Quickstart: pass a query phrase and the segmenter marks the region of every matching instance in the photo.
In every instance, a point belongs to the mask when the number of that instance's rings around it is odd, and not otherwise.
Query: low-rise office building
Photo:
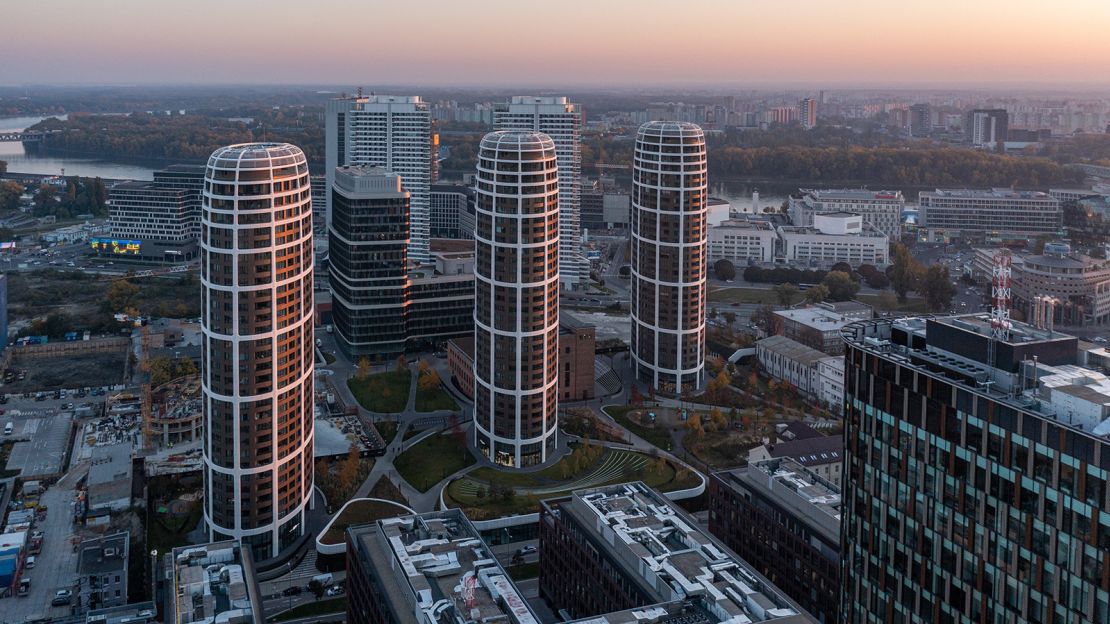
[[[789,440],[779,440],[754,447],[748,451],[747,461],[749,465],[773,459],[790,459],[827,481],[837,484],[841,482],[844,442],[843,435],[820,436]]]
[[[430,212],[430,230],[432,238],[457,239],[461,238],[465,239],[473,238],[473,228],[463,233],[460,227],[460,217],[467,212],[473,199],[473,191],[470,187],[463,185],[441,184],[432,184],[430,188],[429,200]]]
[[[80,606],[91,609],[119,606],[127,603],[128,595],[129,533],[125,531],[82,542],[78,562],[78,576],[81,580],[79,592]]]
[[[864,216],[857,213],[835,212],[812,215],[812,226],[783,226],[778,228],[781,248],[780,256],[785,262],[814,266],[830,266],[842,261],[855,266],[866,263],[881,267],[888,264],[889,237],[864,220]]]
[[[88,508],[89,512],[107,511],[113,513],[128,510],[131,505],[132,477],[132,446],[130,442],[93,447],[91,462],[87,479],[87,494]]]
[[[1045,244],[1044,254],[1024,255],[1020,264],[1012,268],[1012,290],[1015,307],[1022,310],[1027,319],[1034,319],[1037,297],[1051,297],[1054,324],[1071,325],[1104,324],[1110,321],[1110,261],[1072,252],[1069,245]]]
[[[802,189],[796,194],[791,196],[788,201],[788,208],[793,225],[797,227],[814,227],[816,215],[845,212],[863,215],[864,221],[893,240],[898,240],[901,234],[902,217],[905,201],[901,191],[876,191],[865,189]]]
[[[781,335],[829,355],[839,355],[844,353],[844,346],[839,334],[842,328],[859,319],[857,313],[841,314],[826,306],[819,305],[810,307],[775,311],[774,315],[781,326]]]
[[[742,266],[750,261],[766,263],[774,261],[778,233],[769,221],[737,218],[725,220],[718,226],[709,228],[707,242],[707,257],[711,263],[721,259],[726,259]]]
[[[166,558],[168,589],[166,593],[166,609],[163,620],[169,624],[206,624],[216,622],[220,624],[261,624],[264,620],[262,596],[259,589],[249,548],[243,548],[237,539],[198,545],[176,547]]]
[[[827,382],[832,386],[836,386],[838,376],[841,392],[843,388],[843,373],[835,375],[837,368],[843,369],[843,356],[831,356],[822,352],[783,336],[771,336],[756,342],[756,357],[762,372],[772,378],[787,382],[803,395],[826,402],[826,398],[821,395],[826,382],[820,375],[833,370],[833,377]],[[822,362],[829,363],[823,367]],[[834,408],[835,402],[829,408]]]
[[[197,243],[200,232],[200,216],[205,167],[201,165],[172,165],[163,170],[154,172],[154,181],[135,181],[118,183],[110,189],[108,199],[110,237],[94,237],[92,247],[98,254],[155,262],[183,262],[195,258],[199,252]]]
[[[627,194],[592,189],[583,191],[581,197],[581,228],[592,230],[607,230],[628,228],[630,223],[631,203],[631,197]]]
[[[712,474],[709,483],[709,528],[712,533],[822,623],[833,624],[838,622],[840,569],[840,496],[839,485],[814,473],[789,457],[750,463],[746,467]]]
[[[539,619],[471,523],[459,509],[378,520],[374,523],[354,526],[347,528],[347,623],[352,624],[440,624],[448,622],[502,622],[508,624],[539,624]]]
[[[540,512],[540,595],[566,619],[592,623],[675,622],[721,623],[764,622],[791,624],[814,621],[779,589],[718,540],[700,529],[694,519],[661,495],[639,482],[578,491],[566,497],[543,501]]]
[[[956,189],[939,189],[919,194],[919,210],[921,227],[926,229],[928,241],[940,242],[958,240],[998,242],[1031,240],[1039,236],[1059,234],[1062,227],[1062,212],[1059,199],[1043,192],[1020,191],[1004,188],[996,188],[988,190]]]

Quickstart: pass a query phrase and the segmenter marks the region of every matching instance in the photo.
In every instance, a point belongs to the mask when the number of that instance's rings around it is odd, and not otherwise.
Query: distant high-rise
[[[132,244],[131,258],[155,262],[181,262],[194,259],[198,253],[197,243],[200,232],[201,200],[205,170],[204,165],[171,165],[165,169],[153,172],[154,181],[132,181],[115,184],[108,195],[109,226],[113,239],[126,241]]]
[[[314,389],[313,370],[313,252],[311,196],[307,162],[300,148],[285,143],[251,143],[219,148],[209,159],[205,176],[201,225],[202,401],[205,421],[203,514],[210,540],[237,539],[250,548],[255,559],[267,561],[294,544],[305,531],[306,513],[312,502]]]
[[[931,112],[929,104],[925,103],[919,103],[910,106],[910,127],[911,135],[915,137],[928,137],[932,129]]]
[[[381,167],[402,177],[402,185],[411,195],[411,237],[407,259],[424,264],[429,262],[430,217],[429,196],[433,174],[435,153],[430,108],[419,96],[369,95],[333,99],[328,102],[326,125],[326,166],[328,203],[330,207],[336,166],[365,165]]]
[[[514,96],[509,103],[495,105],[494,118],[494,130],[530,130],[544,133],[554,141],[558,158],[559,178],[559,206],[560,232],[559,269],[562,284],[573,287],[589,280],[589,263],[581,253],[581,151],[580,140],[584,116],[581,106],[570,102],[564,97]]]
[[[555,142],[545,134],[531,131],[500,131],[487,134],[481,142],[478,161],[475,245],[477,256],[475,267],[475,297],[474,414],[476,446],[494,462],[518,467],[541,463],[555,450],[557,431],[557,406],[559,323],[559,238],[558,169]]]
[[[650,122],[641,126],[635,143],[632,206],[631,283],[632,354],[638,378],[654,388],[679,392],[683,386],[700,386],[704,380],[707,226],[707,165],[704,133],[698,125],[682,122]]]
[[[1004,109],[977,109],[969,112],[964,126],[968,142],[974,147],[996,148],[997,144],[1008,140],[1008,112]]]
[[[798,118],[804,129],[811,129],[815,127],[817,123],[817,100],[810,98],[804,98],[798,101]]]

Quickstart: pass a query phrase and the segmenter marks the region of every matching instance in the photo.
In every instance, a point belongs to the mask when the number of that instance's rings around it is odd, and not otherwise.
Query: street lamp
[[[151,559],[150,575],[151,579],[151,602],[157,604],[156,588],[157,588],[156,572],[158,549],[153,549],[150,551]]]

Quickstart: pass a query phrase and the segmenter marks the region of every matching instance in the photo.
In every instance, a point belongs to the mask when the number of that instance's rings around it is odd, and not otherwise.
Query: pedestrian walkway
[[[641,453],[624,451],[609,451],[597,468],[581,478],[571,481],[554,481],[551,486],[528,487],[515,487],[514,490],[520,495],[548,495],[560,492],[596,487],[609,482],[630,472],[634,472],[647,465],[649,458]],[[473,496],[486,487],[485,483],[465,476],[457,487],[460,494]]]

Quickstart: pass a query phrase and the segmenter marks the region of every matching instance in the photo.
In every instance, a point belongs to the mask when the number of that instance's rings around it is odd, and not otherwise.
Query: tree
[[[768,336],[781,334],[782,326],[781,317],[775,314],[773,309],[769,306],[762,306],[752,315],[751,320]]]
[[[41,184],[34,195],[34,209],[35,214],[40,216],[52,214],[52,209],[57,200],[57,192],[55,188],[48,184]]]
[[[638,387],[634,383],[631,388],[629,398],[629,402],[632,407],[641,407],[643,403],[643,397]]]
[[[139,292],[139,287],[126,280],[116,280],[108,288],[106,295],[106,299],[109,305],[111,311],[116,312],[125,310],[133,306]]]
[[[408,364],[403,354],[399,355],[395,362],[395,371],[399,372],[408,370]]]
[[[714,273],[718,280],[726,281],[735,279],[736,275],[735,265],[730,260],[722,258],[714,264]]]
[[[859,290],[859,283],[852,279],[851,274],[838,271],[830,271],[825,277],[821,284],[828,289],[828,298],[834,301],[846,301],[852,299]]]
[[[852,275],[852,269],[850,265],[846,262],[841,261],[834,264],[830,269],[830,271],[837,272],[843,272]]]
[[[359,359],[355,376],[359,380],[365,380],[369,377],[371,365],[369,359],[365,356]]]
[[[884,291],[878,294],[876,305],[880,310],[888,312],[896,310],[898,306],[898,299],[896,295],[890,291]]]
[[[911,255],[908,248],[901,243],[893,243],[891,250],[891,265],[887,268],[887,273],[891,286],[897,294],[899,302],[905,302],[909,291],[916,290],[921,276],[921,266]]]
[[[15,181],[7,180],[0,183],[0,210],[9,211],[18,209],[20,204],[20,198],[25,190],[24,186]]]
[[[730,326],[734,324],[736,320],[736,314],[730,311],[722,312],[722,316],[728,325]]]
[[[325,587],[323,583],[316,579],[313,579],[308,583],[307,588],[314,596],[318,600],[323,597],[325,591]]]
[[[808,303],[813,304],[820,303],[829,297],[830,291],[824,284],[818,284],[807,289],[804,294],[804,300]]]
[[[864,279],[868,286],[875,289],[887,289],[890,285],[890,280],[885,273],[876,271],[865,276]]]
[[[715,430],[720,431],[725,431],[728,427],[728,420],[721,411],[719,408],[713,408],[710,413],[710,419]]]
[[[440,386],[441,380],[437,372],[430,369],[426,372],[418,377],[418,388],[423,391],[429,391]]]
[[[418,361],[418,373],[422,375],[427,374],[430,369],[428,362],[423,358]]]
[[[799,290],[793,283],[784,283],[776,286],[773,289],[780,305],[787,307],[791,306],[797,297]]]
[[[359,485],[358,480],[361,469],[361,461],[358,448],[353,442],[349,448],[347,456],[342,462],[339,467],[338,476],[338,481],[341,486],[342,494],[344,501],[333,501],[332,504],[343,502],[350,497],[348,490],[352,493]]]
[[[956,288],[952,285],[948,267],[938,264],[933,264],[925,272],[921,282],[920,290],[924,296],[927,310],[932,311],[941,311],[949,308],[953,297],[956,293]]]
[[[704,434],[705,430],[702,424],[701,418],[699,414],[694,413],[689,416],[686,422],[686,427],[690,435],[692,435],[696,440],[701,438]]]

